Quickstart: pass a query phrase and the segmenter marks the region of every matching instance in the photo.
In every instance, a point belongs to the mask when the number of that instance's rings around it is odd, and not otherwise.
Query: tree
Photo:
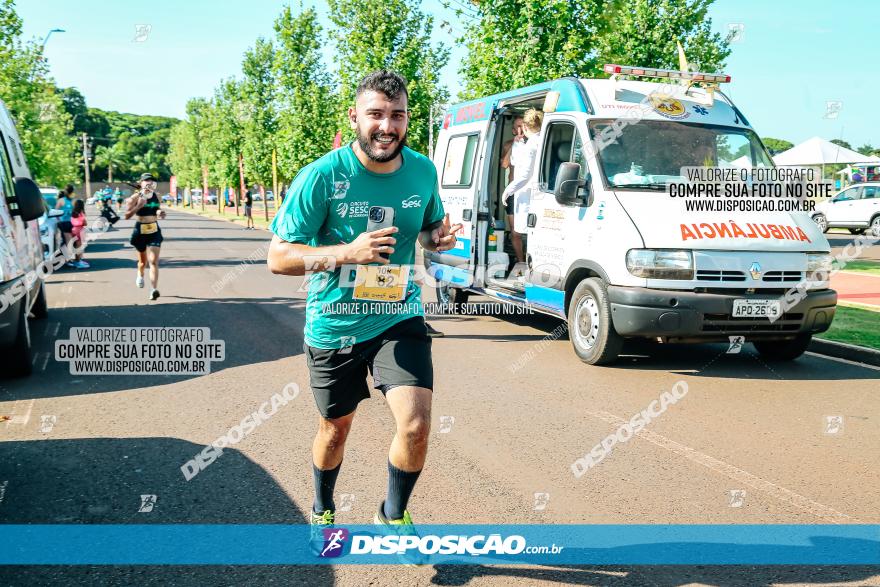
[[[187,118],[173,127],[170,133],[170,147],[168,157],[168,163],[172,171],[178,177],[178,184],[187,187],[202,186],[202,168],[207,165],[206,132],[207,118],[210,107],[209,103],[200,97],[188,101],[186,105]]]
[[[430,41],[434,19],[421,11],[417,0],[328,0],[329,18],[335,26],[334,33],[339,71],[340,88],[338,105],[339,123],[346,131],[346,135],[351,136],[345,112],[354,102],[355,91],[359,82],[366,74],[378,69],[392,69],[408,79],[409,108],[411,115],[408,133],[408,143],[414,150],[427,152],[429,112],[432,104],[445,102],[449,94],[439,84],[439,70],[448,62],[449,52],[446,48],[431,46]]]
[[[767,137],[761,140],[773,156],[790,149],[794,146],[791,142],[785,140]]]
[[[107,183],[113,183],[113,170],[115,169],[119,172],[124,172],[128,163],[124,153],[117,142],[110,146],[99,145],[95,150],[95,159],[94,163],[96,168],[107,168]]]
[[[874,147],[871,144],[867,143],[857,149],[858,152],[864,155],[869,156],[873,156],[877,153],[878,149]]]
[[[275,55],[274,71],[278,86],[277,96],[279,106],[277,140],[277,155],[280,181],[287,183],[294,177],[301,167],[318,158],[328,151],[338,126],[334,116],[327,113],[335,107],[331,86],[331,80],[321,61],[323,31],[318,23],[316,10],[309,8],[294,17],[290,7],[285,7],[274,23],[277,48]]]
[[[242,124],[244,120],[244,107],[241,101],[241,84],[233,79],[223,80],[216,90],[207,112],[205,128],[206,163],[209,169],[209,180],[215,182],[222,187],[238,185],[238,158],[242,150]]]
[[[840,139],[832,139],[830,142],[834,144],[847,149],[852,150],[852,147],[850,143],[844,140]]]
[[[608,26],[597,38],[597,49],[603,63],[619,63],[671,69],[679,69],[676,40],[680,42],[690,63],[699,71],[712,72],[720,71],[730,51],[727,41],[719,34],[711,31],[712,20],[707,16],[709,6],[715,0],[630,0],[615,4],[608,17],[613,26]]]
[[[245,109],[243,128],[242,153],[246,180],[248,184],[255,181],[263,185],[271,185],[272,177],[272,156],[277,128],[277,114],[275,110],[275,81],[273,75],[275,52],[271,42],[259,38],[254,47],[246,52],[242,66],[244,77],[241,87],[241,101]]]
[[[570,2],[561,2],[557,0],[482,0],[474,3],[472,20],[459,40],[467,45],[468,53],[459,70],[464,79],[465,88],[459,97],[465,99],[492,94],[572,74],[590,75],[597,72],[596,39],[603,25],[601,14],[609,3],[598,0],[578,0]]]
[[[461,99],[491,94],[568,75],[594,77],[603,76],[601,67],[605,62],[678,69],[678,57],[676,41],[680,41],[690,62],[703,71],[719,71],[730,51],[720,34],[711,32],[711,22],[706,11],[713,0],[633,0],[625,2],[617,0],[475,0],[474,19],[460,39],[467,44],[469,52],[460,69],[466,86]]]
[[[148,150],[148,151],[136,157],[132,170],[134,176],[144,173],[151,173],[158,178],[161,174],[160,169],[164,169],[165,165],[164,156],[156,151]]]
[[[77,171],[77,142],[69,133],[72,127],[71,118],[47,73],[48,67],[43,57],[41,48],[35,41],[22,41],[22,21],[15,11],[13,0],[0,0],[0,97],[6,104],[15,122],[30,170],[36,182],[59,185],[76,180]]]

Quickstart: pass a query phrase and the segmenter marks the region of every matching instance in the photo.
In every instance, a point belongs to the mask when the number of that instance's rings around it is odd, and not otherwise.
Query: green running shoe
[[[309,543],[312,553],[316,556],[321,556],[325,543],[325,538],[323,530],[334,527],[334,523],[335,513],[330,510],[326,510],[320,514],[312,512],[310,522],[310,536]]]
[[[377,513],[374,518],[374,524],[382,527],[386,529],[386,535],[393,533],[402,536],[413,536],[420,537],[414,526],[410,513],[405,509],[402,519],[389,520],[384,514],[384,500],[380,505]],[[408,550],[398,555],[402,563],[406,566],[421,566],[426,564],[426,557],[417,550],[412,551]]]

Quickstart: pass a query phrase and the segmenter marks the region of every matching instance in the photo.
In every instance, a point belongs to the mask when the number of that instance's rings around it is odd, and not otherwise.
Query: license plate
[[[781,313],[781,304],[779,300],[745,299],[738,299],[733,301],[733,310],[732,317],[737,318],[758,318],[762,317],[771,318],[778,318]]]

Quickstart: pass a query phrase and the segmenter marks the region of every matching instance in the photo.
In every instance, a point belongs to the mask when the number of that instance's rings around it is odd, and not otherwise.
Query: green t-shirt
[[[282,240],[316,247],[349,243],[366,230],[370,206],[393,207],[396,244],[390,258],[391,265],[408,266],[409,278],[404,299],[397,302],[352,300],[356,266],[352,265],[312,274],[307,301],[304,336],[308,346],[329,349],[341,348],[374,338],[400,321],[423,314],[420,288],[413,280],[412,269],[415,259],[415,246],[420,231],[443,219],[444,211],[439,195],[436,167],[428,158],[406,147],[401,151],[403,159],[401,167],[393,173],[379,174],[367,171],[349,145],[333,151],[303,168],[296,176],[270,228]],[[340,286],[341,270],[349,272]]]

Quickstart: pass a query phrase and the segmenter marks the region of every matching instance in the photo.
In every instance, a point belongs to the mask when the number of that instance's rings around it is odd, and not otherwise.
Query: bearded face
[[[349,114],[352,126],[355,130],[359,146],[370,160],[381,163],[394,160],[405,146],[408,122],[407,101],[406,95],[402,94],[392,101],[383,93],[370,90],[363,93],[358,97],[355,108],[350,110]]]

